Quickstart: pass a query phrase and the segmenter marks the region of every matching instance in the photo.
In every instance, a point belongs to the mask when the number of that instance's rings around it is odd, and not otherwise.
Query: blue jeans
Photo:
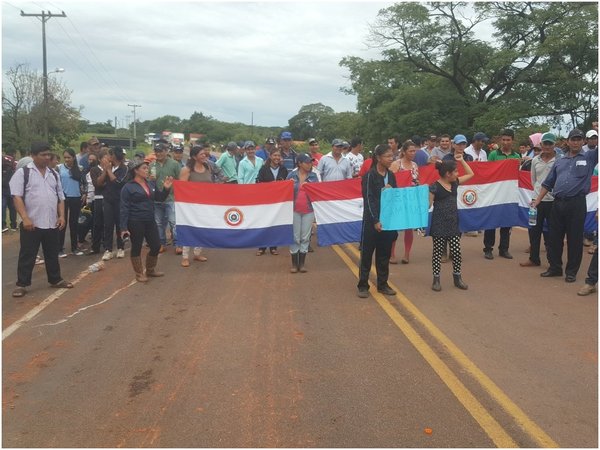
[[[304,214],[298,213],[294,211],[293,216],[293,229],[294,243],[290,245],[289,249],[292,254],[300,252],[301,253],[307,253],[311,235],[312,225],[314,218],[314,212]]]
[[[173,245],[177,246],[175,218],[175,207],[174,202],[155,202],[154,205],[155,209],[154,213],[155,215],[155,219],[158,229],[160,241],[161,245],[166,246],[166,228],[168,224],[171,231],[173,239]]]

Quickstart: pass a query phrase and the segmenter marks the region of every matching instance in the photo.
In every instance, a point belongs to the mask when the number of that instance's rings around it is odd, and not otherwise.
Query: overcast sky
[[[93,122],[101,122],[118,117],[120,124],[132,111],[128,104],[142,105],[135,113],[140,120],[148,120],[168,114],[188,118],[195,110],[223,121],[249,123],[254,112],[254,124],[265,126],[285,126],[303,105],[320,102],[338,111],[355,111],[356,97],[340,93],[340,87],[348,86],[348,72],[338,64],[344,56],[358,56],[367,59],[379,57],[379,50],[369,49],[366,43],[369,23],[373,23],[379,10],[393,4],[376,2],[258,2],[143,1],[82,1],[22,2],[11,0],[2,2],[2,72],[23,62],[42,73],[42,53],[41,22],[38,18],[21,17],[19,13],[65,12],[68,18],[52,18],[46,24],[48,61],[48,71],[64,67],[65,72],[48,75],[63,80],[72,93],[72,106],[83,106],[82,117]]]

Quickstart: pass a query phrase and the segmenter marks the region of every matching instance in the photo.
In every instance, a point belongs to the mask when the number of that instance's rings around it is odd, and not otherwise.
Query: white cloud
[[[48,49],[48,68],[65,67],[65,73],[52,75],[61,77],[72,91],[73,105],[85,105],[84,115],[88,120],[101,121],[131,114],[127,103],[142,104],[137,113],[144,120],[168,114],[186,118],[195,110],[222,120],[249,123],[253,111],[255,124],[284,126],[301,106],[320,101],[337,111],[354,110],[356,99],[340,92],[340,87],[347,85],[346,72],[338,63],[344,56],[377,57],[379,53],[366,47],[368,23],[374,22],[379,10],[392,4],[369,2],[129,2],[68,2],[57,0],[50,2],[25,3],[13,1],[3,2],[2,59],[3,70],[24,61],[41,71],[41,25],[39,20],[20,16],[19,9],[38,14],[43,9],[58,13],[63,9],[68,18],[51,18],[47,23]]]

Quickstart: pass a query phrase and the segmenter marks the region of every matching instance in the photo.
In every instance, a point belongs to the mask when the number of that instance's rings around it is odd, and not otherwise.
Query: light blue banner
[[[383,189],[381,193],[381,202],[380,221],[384,230],[402,230],[428,227],[429,193],[429,186],[424,185],[420,186],[403,188],[393,188]]]

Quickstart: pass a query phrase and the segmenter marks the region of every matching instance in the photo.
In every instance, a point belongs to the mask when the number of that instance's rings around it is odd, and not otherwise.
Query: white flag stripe
[[[458,187],[458,209],[469,209],[493,206],[503,204],[518,203],[519,199],[518,188],[518,180],[514,180],[500,181],[491,183],[475,185],[466,185]],[[462,199],[464,191],[474,191],[477,197],[476,202],[470,206],[463,203]]]
[[[536,198],[535,191],[524,188],[519,188],[519,206],[522,207],[529,207],[531,202],[531,200]]]
[[[592,192],[588,193],[586,197],[587,207],[587,212],[595,212],[598,208],[598,192],[596,191],[597,192]]]
[[[175,202],[176,220],[176,225],[186,225],[201,228],[228,229],[250,229],[263,228],[282,225],[288,225],[293,222],[293,201],[261,205],[235,206],[210,205]],[[236,226],[228,224],[225,218],[227,212],[237,208],[241,213],[241,223]],[[236,217],[230,217],[235,220]]]
[[[349,222],[362,221],[363,209],[363,198],[354,198],[356,199],[342,200],[316,201],[311,203],[312,204],[318,224],[325,224],[345,222]]]

